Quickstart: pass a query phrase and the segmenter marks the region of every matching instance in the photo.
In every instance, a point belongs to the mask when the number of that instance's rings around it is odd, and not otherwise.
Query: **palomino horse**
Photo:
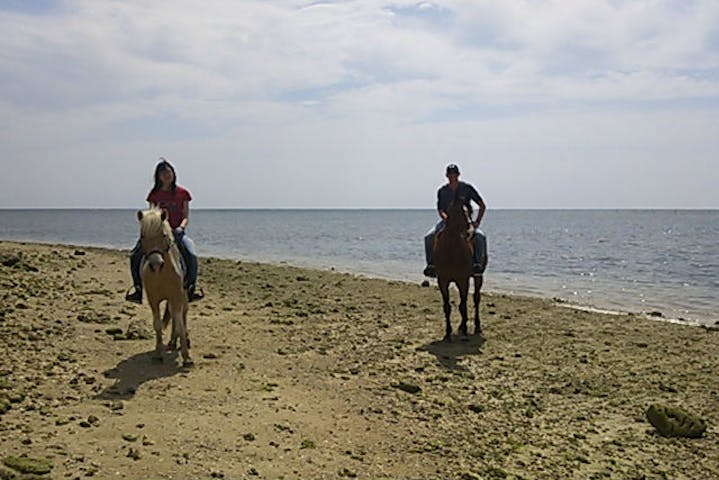
[[[174,350],[178,336],[180,341],[180,348],[184,367],[191,366],[193,362],[189,353],[189,339],[187,329],[188,297],[183,285],[183,272],[180,252],[174,240],[173,232],[167,220],[167,211],[154,208],[146,211],[138,211],[137,216],[140,223],[141,242],[145,263],[141,271],[141,276],[153,317],[153,324],[156,335],[156,346],[152,359],[162,361],[163,357],[163,330],[172,318],[172,333],[169,348]],[[166,301],[164,316],[160,317],[160,305],[161,301]]]
[[[459,309],[462,319],[458,331],[463,337],[468,335],[467,297],[469,288],[469,280],[472,275],[473,253],[472,226],[461,198],[457,198],[447,209],[447,216],[444,229],[436,235],[433,247],[433,256],[439,287],[443,300],[443,308],[446,320],[446,333],[444,338],[447,342],[451,341],[451,329],[450,316],[451,308],[449,300],[449,284],[454,281],[459,291],[460,297]],[[474,275],[474,313],[475,335],[481,335],[481,328],[479,314],[480,291],[483,281],[482,275]],[[486,252],[484,252],[482,261],[486,263]]]

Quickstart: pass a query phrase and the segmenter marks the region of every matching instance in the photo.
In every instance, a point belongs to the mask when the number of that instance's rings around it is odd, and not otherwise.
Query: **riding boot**
[[[430,277],[432,278],[436,277],[436,272],[433,264],[432,253],[434,237],[434,232],[425,236],[424,241],[425,251],[425,255],[427,264],[423,272],[424,276]]]
[[[138,304],[142,303],[142,284],[140,272],[142,262],[143,254],[140,241],[138,240],[135,246],[130,253],[130,263],[131,275],[133,280],[134,292],[130,293],[129,291],[126,293],[125,300]]]

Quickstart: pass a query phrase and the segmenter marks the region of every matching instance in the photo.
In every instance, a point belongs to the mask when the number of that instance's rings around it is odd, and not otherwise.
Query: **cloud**
[[[313,205],[324,200],[311,196],[319,182],[302,176],[296,158],[321,170],[341,163],[342,170],[376,178],[387,165],[397,165],[396,174],[413,170],[420,184],[405,204],[422,205],[420,189],[434,188],[436,175],[420,173],[420,169],[436,169],[449,158],[485,154],[497,159],[510,150],[531,171],[532,152],[548,152],[540,134],[550,124],[571,133],[563,140],[576,145],[580,139],[598,147],[622,146],[633,153],[621,129],[607,128],[599,139],[592,124],[615,123],[631,131],[651,126],[655,134],[640,136],[645,143],[637,158],[657,157],[651,146],[671,137],[675,143],[665,149],[666,161],[674,161],[686,142],[670,134],[672,122],[698,129],[697,170],[687,169],[688,182],[705,173],[702,167],[716,144],[698,117],[710,123],[719,117],[719,5],[713,1],[528,1],[448,0],[443,2],[394,0],[304,1],[248,1],[211,0],[200,4],[190,1],[70,1],[4,2],[0,8],[0,161],[5,168],[36,155],[39,149],[56,152],[58,161],[89,166],[100,150],[104,159],[147,155],[142,150],[189,152],[211,151],[213,158],[245,158],[225,168],[237,173],[254,162],[270,163],[297,183],[297,201]],[[378,191],[365,201],[358,190],[354,204],[395,201],[396,186],[375,179]],[[525,137],[497,143],[493,138],[510,137],[520,127]],[[596,159],[592,151],[579,149],[576,154],[590,163]],[[16,195],[0,196],[0,205],[15,202]],[[572,121],[579,118],[582,129],[573,128]],[[719,205],[716,195],[706,194],[710,201]],[[502,176],[503,188],[513,188]]]

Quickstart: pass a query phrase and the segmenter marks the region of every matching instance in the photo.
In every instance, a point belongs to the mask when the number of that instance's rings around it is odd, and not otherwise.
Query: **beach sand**
[[[195,367],[183,371],[176,355],[168,352],[164,364],[151,363],[153,344],[149,307],[124,302],[123,295],[130,282],[126,252],[90,248],[0,242],[0,304],[0,412],[0,457],[26,455],[51,461],[49,478],[298,479],[504,479],[522,478],[719,479],[719,332],[627,315],[613,315],[569,309],[550,300],[483,293],[481,309],[484,337],[441,344],[445,327],[438,288],[331,272],[207,258],[201,259],[201,282],[208,297],[190,306],[189,325]],[[702,439],[661,438],[644,417],[653,401],[680,406],[704,418],[709,426]],[[452,311],[455,331],[460,319],[456,308]]]

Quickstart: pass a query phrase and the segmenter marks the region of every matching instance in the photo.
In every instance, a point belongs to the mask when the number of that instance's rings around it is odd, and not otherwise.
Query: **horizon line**
[[[379,211],[402,210],[435,211],[435,208],[421,207],[193,207],[190,211],[320,211]],[[656,211],[708,211],[719,210],[719,206],[711,207],[587,207],[555,207],[499,207],[487,208],[487,210],[528,211],[545,211],[549,210],[554,211],[610,211],[615,210]],[[43,210],[47,211],[80,210],[108,211],[113,210],[142,210],[146,207],[0,207],[0,211],[22,211]]]

